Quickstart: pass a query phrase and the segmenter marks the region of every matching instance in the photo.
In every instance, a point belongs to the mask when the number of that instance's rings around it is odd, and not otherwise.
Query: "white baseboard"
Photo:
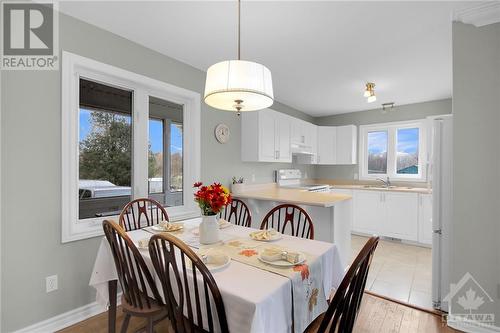
[[[70,326],[106,311],[102,306],[96,302],[92,302],[79,308],[71,310],[53,317],[34,324],[11,333],[52,333]],[[117,303],[117,305],[120,305],[121,293],[119,293]]]
[[[464,322],[454,321],[450,321],[452,322],[448,322],[448,326],[459,331],[460,331],[468,333],[499,333],[500,331],[500,327],[496,326],[485,326],[479,323],[478,323],[471,321]]]

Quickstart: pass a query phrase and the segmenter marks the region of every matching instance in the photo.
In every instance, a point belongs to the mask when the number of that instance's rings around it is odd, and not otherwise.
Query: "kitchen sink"
[[[393,186],[385,187],[387,186],[370,185],[365,185],[362,187],[369,189],[377,189],[384,190],[396,188],[398,186]]]

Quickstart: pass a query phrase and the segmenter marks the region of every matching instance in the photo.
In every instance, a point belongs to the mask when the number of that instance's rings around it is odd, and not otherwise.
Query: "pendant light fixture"
[[[375,83],[369,82],[365,84],[366,85],[364,93],[364,97],[367,97],[367,102],[370,103],[376,101],[376,97],[374,87],[375,89]]]
[[[207,72],[204,97],[205,103],[214,108],[229,111],[235,111],[238,115],[244,111],[254,111],[270,107],[273,103],[274,99],[271,73],[269,69],[263,65],[255,62],[241,60],[240,23],[241,2],[238,0],[238,29],[237,60],[230,60],[217,63],[209,67]]]

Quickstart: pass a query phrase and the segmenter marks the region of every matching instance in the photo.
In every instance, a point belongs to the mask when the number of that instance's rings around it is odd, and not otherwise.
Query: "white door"
[[[381,232],[381,228],[386,219],[386,212],[383,200],[383,193],[376,191],[354,191],[353,224],[352,231],[368,234],[378,234]]]
[[[285,115],[278,114],[276,118],[276,140],[278,153],[277,156],[277,160],[281,162],[292,162],[291,145],[291,122],[289,117]]]
[[[277,156],[276,135],[276,124],[274,112],[266,110],[259,114],[260,120],[259,118],[260,144],[260,161],[267,161],[271,162],[276,160]]]
[[[318,159],[317,164],[336,164],[336,128],[328,126],[318,126]]]
[[[417,194],[413,193],[406,193],[388,192],[386,193],[382,193],[387,215],[387,219],[385,224],[383,224],[383,230],[382,234],[392,237],[407,240],[417,241],[418,237],[418,227],[417,229],[418,221],[418,205]]]
[[[419,232],[418,239],[419,243],[421,243],[430,245],[432,242],[432,194],[419,194],[419,213],[418,217],[419,221]]]

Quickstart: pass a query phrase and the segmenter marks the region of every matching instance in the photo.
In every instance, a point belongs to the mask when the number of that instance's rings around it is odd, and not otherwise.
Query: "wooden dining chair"
[[[234,224],[247,227],[251,227],[251,215],[250,211],[248,207],[242,200],[236,199],[232,199],[232,202],[227,205],[224,210],[219,213],[219,217],[225,219],[225,220]]]
[[[157,224],[163,221],[169,221],[168,215],[164,207],[158,201],[148,198],[139,198],[130,202],[124,207],[119,216],[119,223],[126,231],[130,231],[139,229]]]
[[[140,253],[132,241],[121,227],[113,221],[105,220],[103,224],[104,233],[109,243],[114,260],[119,282],[122,290],[121,305],[123,311],[125,315],[121,330],[122,333],[126,333],[131,316],[146,318],[148,319],[147,333],[153,333],[153,328],[155,321],[160,320],[166,317],[167,313],[159,293],[152,277]],[[147,295],[149,290],[152,297]]]
[[[289,204],[282,204],[272,209],[264,218],[259,229],[263,230],[273,228],[282,233],[298,237],[305,238],[314,239],[314,226],[310,217],[306,211],[297,205]]]
[[[351,265],[348,271],[334,295],[326,312],[322,314],[311,323],[304,333],[315,333],[352,332],[356,318],[364,293],[367,277],[375,249],[378,245],[379,237],[371,237],[360,252]]]
[[[150,255],[156,272],[160,280],[174,332],[179,333],[217,332],[229,333],[224,304],[219,289],[212,275],[203,262],[187,245],[177,238],[168,234],[156,234],[150,239],[149,246]]]

